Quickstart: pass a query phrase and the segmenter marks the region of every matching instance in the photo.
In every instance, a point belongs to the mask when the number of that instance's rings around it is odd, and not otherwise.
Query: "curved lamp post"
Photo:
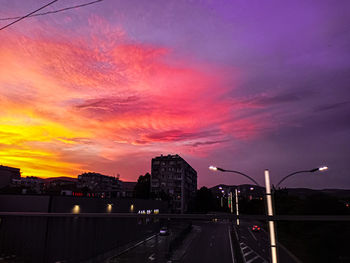
[[[209,166],[209,169],[214,171],[229,172],[239,174],[249,179],[255,183],[253,184],[257,184],[255,185],[260,186],[254,179],[247,175],[241,172],[233,170],[228,170],[221,168],[213,166]]]
[[[286,176],[280,180],[276,186],[276,190],[280,185],[280,184],[288,178],[296,174],[303,173],[309,173],[307,172],[312,173],[318,171],[323,171],[328,169],[327,165],[322,167],[316,168],[309,170],[305,170],[294,172]]]

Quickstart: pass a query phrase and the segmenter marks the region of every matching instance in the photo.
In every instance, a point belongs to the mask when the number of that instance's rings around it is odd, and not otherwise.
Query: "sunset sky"
[[[301,174],[285,182],[287,187],[332,188],[350,188],[350,1],[287,1],[153,0],[105,0],[91,5],[62,12],[28,18],[0,31],[0,164],[20,168],[23,176],[53,177],[58,176],[75,176],[87,170],[109,175],[120,175],[122,180],[136,180],[139,175],[150,172],[151,158],[163,154],[179,154],[198,171],[198,185],[237,184],[250,183],[238,175],[213,173],[207,169],[210,164],[247,173],[263,185],[263,169],[270,169],[273,183],[292,172],[327,165],[331,168],[325,173]],[[0,0],[0,28],[13,21],[3,19],[24,15],[50,2],[46,0]],[[60,0],[39,12],[46,12],[89,2],[89,0]]]

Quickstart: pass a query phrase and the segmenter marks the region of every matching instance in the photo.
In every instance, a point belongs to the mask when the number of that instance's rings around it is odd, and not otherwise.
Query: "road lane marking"
[[[154,257],[155,253],[152,254],[147,258],[152,261],[156,259]]]
[[[260,257],[258,255],[248,261],[245,262],[248,263],[252,262]]]
[[[232,242],[230,231],[230,228],[228,228],[228,232],[230,243],[231,255],[232,259],[232,263],[235,263],[233,251]]]
[[[250,254],[254,252],[252,250],[246,253],[244,253],[244,257],[248,256]]]
[[[146,239],[139,242],[128,248],[127,248],[124,250],[118,253],[118,254],[113,256],[108,259],[109,260],[113,260],[113,258],[116,258],[129,251],[133,249],[147,241],[159,235],[157,234],[155,234],[147,238]]]
[[[257,241],[257,239],[249,227],[247,228],[249,232],[256,241]]]

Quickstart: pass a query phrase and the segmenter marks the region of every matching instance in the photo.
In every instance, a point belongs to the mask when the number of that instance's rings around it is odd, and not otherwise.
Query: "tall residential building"
[[[156,196],[160,197],[165,196],[169,197],[170,204],[172,212],[179,213],[183,213],[188,210],[190,202],[194,199],[197,188],[197,172],[182,158],[178,155],[169,155],[165,156],[161,155],[152,159],[151,176],[151,193]]]
[[[20,169],[6,166],[0,165],[0,188],[2,188],[10,185],[11,184],[13,179],[19,179],[21,178]]]

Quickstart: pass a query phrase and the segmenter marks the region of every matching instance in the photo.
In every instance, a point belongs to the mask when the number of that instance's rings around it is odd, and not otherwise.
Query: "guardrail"
[[[221,219],[243,219],[264,220],[287,221],[350,221],[350,215],[277,215],[273,216],[259,215],[241,215],[237,216],[232,214],[146,214],[124,213],[80,213],[76,214],[68,213],[52,213],[30,212],[0,212],[0,217],[12,216],[16,216],[37,217],[62,217],[85,218],[141,218],[180,219],[204,220]]]

